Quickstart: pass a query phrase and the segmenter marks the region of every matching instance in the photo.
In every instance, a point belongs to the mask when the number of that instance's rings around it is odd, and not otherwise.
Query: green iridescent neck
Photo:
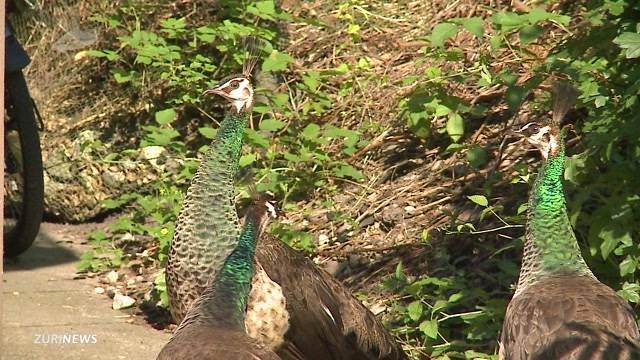
[[[246,218],[237,246],[227,258],[216,278],[207,292],[206,298],[203,302],[201,310],[205,314],[205,318],[214,321],[217,325],[224,324],[244,329],[244,320],[247,302],[254,272],[253,259],[259,232],[259,226],[256,219]]]
[[[581,255],[576,238],[568,218],[562,182],[564,173],[565,152],[564,141],[564,132],[561,132],[559,148],[556,154],[552,155],[544,162],[540,170],[530,195],[526,236],[527,247],[531,248],[536,256],[528,258],[525,250],[524,269],[526,260],[540,262],[537,264],[529,264],[541,273],[560,272],[591,273]]]
[[[208,155],[203,160],[203,162],[212,163],[217,166],[224,165],[230,166],[231,170],[235,172],[238,168],[238,161],[241,153],[243,133],[248,121],[249,114],[243,111],[239,113],[233,112],[228,112],[221,124],[211,145]],[[221,154],[229,156],[227,159],[221,158]]]

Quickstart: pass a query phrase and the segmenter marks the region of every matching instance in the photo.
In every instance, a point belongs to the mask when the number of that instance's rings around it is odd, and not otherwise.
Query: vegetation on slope
[[[109,268],[129,267],[140,273],[151,271],[155,276],[152,302],[166,306],[162,269],[183,195],[208,140],[214,136],[221,103],[200,97],[202,91],[224,75],[238,70],[241,62],[240,38],[255,34],[269,42],[261,64],[260,93],[241,166],[251,167],[261,189],[275,193],[287,216],[270,230],[279,237],[321,259],[347,259],[348,271],[335,271],[376,310],[384,310],[390,326],[415,358],[496,358],[498,332],[519,266],[527,191],[535,173],[535,162],[518,139],[508,136],[508,130],[517,123],[549,115],[548,86],[550,77],[570,78],[580,91],[578,110],[569,114],[573,127],[566,178],[570,214],[587,261],[597,275],[634,304],[640,302],[640,283],[634,275],[640,265],[638,181],[640,146],[638,121],[640,78],[639,6],[632,1],[538,2],[494,2],[461,1],[447,2],[322,1],[310,2],[283,1],[279,6],[272,0],[220,1],[209,7],[206,1],[166,2],[159,5],[139,1],[93,15],[105,40],[98,47],[83,52],[109,71],[109,86],[116,92],[134,93],[145,109],[138,123],[140,138],[130,149],[104,154],[104,163],[148,162],[161,176],[143,191],[130,192],[103,202],[103,208],[127,210],[109,228],[91,234],[94,251],[84,255],[81,270],[98,273]],[[130,291],[139,298],[148,288]]]

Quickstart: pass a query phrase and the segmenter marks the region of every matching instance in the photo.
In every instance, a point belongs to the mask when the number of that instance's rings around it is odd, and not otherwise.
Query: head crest
[[[579,93],[572,85],[567,82],[561,81],[554,82],[552,87],[553,103],[553,108],[552,125],[557,128],[561,128],[561,122],[570,109],[574,106]]]
[[[243,67],[242,74],[248,78],[252,78],[254,70],[256,66],[259,59],[258,55],[261,50],[262,40],[254,36],[248,36],[243,39],[243,47],[245,52],[244,57]]]

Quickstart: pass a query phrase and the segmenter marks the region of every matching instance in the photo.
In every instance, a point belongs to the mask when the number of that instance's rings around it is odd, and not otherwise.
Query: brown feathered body
[[[293,249],[279,240],[269,236],[264,236],[256,249],[256,260],[262,267],[269,278],[281,288],[286,300],[286,310],[289,316],[289,327],[284,335],[285,341],[276,351],[284,359],[335,360],[362,359],[406,359],[405,354],[400,346],[374,315],[339,282],[329,274],[318,267],[300,252]],[[248,333],[254,324],[246,323]]]
[[[612,289],[589,276],[564,275],[558,274],[536,282],[528,287],[510,302],[505,319],[501,341],[501,359],[518,360],[533,359],[584,360],[607,359],[640,359],[640,351],[633,339],[640,337],[632,309],[627,302],[615,293]]]
[[[567,212],[562,182],[564,177],[565,161],[564,132],[560,131],[559,124],[574,100],[575,94],[569,86],[554,85],[555,96],[553,120],[547,124],[528,123],[520,132],[526,132],[528,142],[537,147],[544,159],[530,194],[528,203],[524,253],[515,295],[508,306],[501,335],[500,358],[509,360],[552,359],[564,360],[627,359],[638,358],[640,351],[636,342],[640,336],[634,314],[629,304],[612,289],[599,281],[589,268],[583,258]]]
[[[241,331],[224,329],[204,324],[195,324],[178,331],[163,349],[156,360],[281,360],[276,354],[266,347],[250,337],[245,333]]]

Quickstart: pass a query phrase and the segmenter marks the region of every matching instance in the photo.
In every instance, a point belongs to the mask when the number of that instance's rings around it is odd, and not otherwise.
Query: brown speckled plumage
[[[565,168],[564,132],[560,131],[560,123],[575,98],[576,92],[569,86],[559,83],[554,86],[555,97],[553,121],[542,125],[531,122],[521,129],[527,136],[527,141],[538,149],[544,158],[529,197],[525,238],[525,249],[516,292],[507,309],[503,325],[500,344],[500,358],[509,360],[550,359],[568,360],[623,359],[639,358],[640,350],[637,342],[640,335],[633,311],[627,302],[609,287],[598,281],[583,259],[568,216],[562,182]]]
[[[284,359],[310,359],[324,360],[339,359],[405,359],[406,357],[401,347],[373,314],[340,283],[330,275],[316,266],[313,262],[298,251],[293,249],[279,240],[269,236],[263,236],[256,250],[256,261],[260,263],[269,277],[281,287],[286,299],[287,310],[290,315],[290,325],[285,337],[285,343],[276,352]]]
[[[519,360],[532,359],[628,359],[633,357],[621,356],[614,356],[610,346],[620,346],[623,353],[639,355],[640,350],[632,341],[640,336],[632,309],[627,302],[615,293],[612,289],[589,276],[559,275],[550,276],[531,285],[511,301],[506,314],[501,341],[501,359]],[[554,357],[546,357],[553,353]]]

